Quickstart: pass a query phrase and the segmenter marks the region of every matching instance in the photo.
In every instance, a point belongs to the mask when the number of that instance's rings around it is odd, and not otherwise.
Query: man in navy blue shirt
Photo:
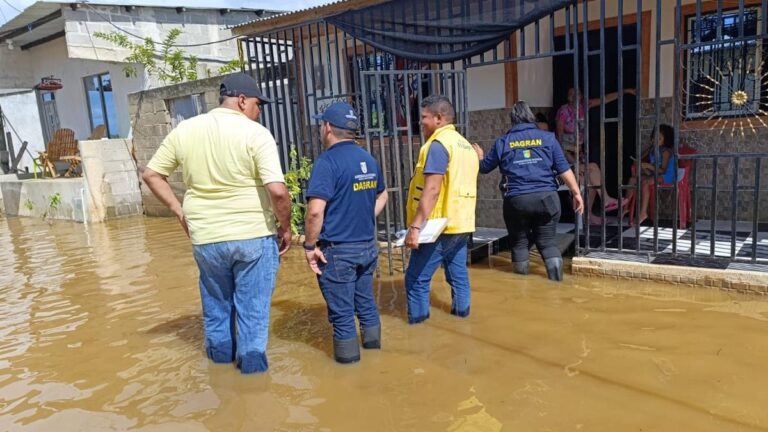
[[[583,210],[583,202],[578,184],[560,145],[553,133],[541,130],[537,127],[535,117],[526,102],[520,101],[514,105],[510,115],[512,127],[503,137],[499,138],[485,156],[479,146],[474,145],[480,159],[480,172],[486,174],[499,167],[502,175],[499,187],[504,196],[503,215],[511,241],[514,272],[527,275],[529,266],[529,237],[533,238],[545,264],[549,279],[558,281],[562,280],[563,264],[561,253],[556,243],[556,229],[561,213],[556,176],[560,177],[572,192],[574,212],[581,214]]]
[[[326,150],[314,162],[307,192],[309,200],[305,223],[305,240],[304,247],[308,264],[317,275],[321,291],[327,303],[329,321],[333,327],[335,360],[341,363],[359,362],[360,354],[355,323],[355,313],[360,323],[363,348],[380,349],[381,328],[379,313],[373,297],[373,275],[378,259],[378,245],[376,241],[376,218],[387,203],[387,195],[383,177],[375,159],[353,141],[360,122],[354,110],[348,103],[338,102],[329,106],[317,119],[321,120],[320,133]]]

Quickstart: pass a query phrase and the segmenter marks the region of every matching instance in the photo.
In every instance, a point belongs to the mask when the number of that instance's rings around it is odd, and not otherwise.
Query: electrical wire
[[[20,13],[23,11],[19,9],[12,4],[7,0],[2,0],[3,2],[11,8]]]
[[[135,34],[116,25],[110,18],[103,15],[95,8],[85,1],[79,2],[91,10],[98,16],[109,23],[113,27],[119,31],[138,39],[144,40],[146,37]],[[167,45],[170,47],[184,48],[193,47],[197,47],[217,44],[231,41],[232,40],[240,38],[242,36],[234,36],[223,39],[209,42],[192,44],[177,44]],[[6,2],[8,0],[2,0]]]

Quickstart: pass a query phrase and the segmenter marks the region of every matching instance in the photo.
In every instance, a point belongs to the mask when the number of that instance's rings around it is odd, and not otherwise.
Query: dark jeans
[[[529,260],[529,241],[533,239],[541,255],[544,259],[560,257],[561,254],[556,242],[556,229],[561,213],[560,201],[556,191],[526,194],[513,197],[505,197],[503,207],[503,215],[510,238],[513,262],[523,262]]]
[[[356,338],[355,316],[356,314],[362,329],[380,326],[380,320],[379,313],[373,295],[373,273],[377,265],[378,253],[378,246],[375,241],[362,242],[326,244],[320,243],[320,247],[328,263],[320,265],[321,274],[318,278],[319,285],[323,296],[327,304],[328,318],[333,327],[334,339],[339,340],[347,340]]]

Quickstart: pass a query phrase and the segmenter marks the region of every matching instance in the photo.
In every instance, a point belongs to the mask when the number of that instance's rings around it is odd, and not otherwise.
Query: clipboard
[[[419,236],[419,244],[434,243],[443,232],[447,226],[448,220],[447,218],[437,218],[433,219],[429,219],[422,225]],[[404,236],[396,240],[395,246],[400,247],[404,246],[405,240]]]

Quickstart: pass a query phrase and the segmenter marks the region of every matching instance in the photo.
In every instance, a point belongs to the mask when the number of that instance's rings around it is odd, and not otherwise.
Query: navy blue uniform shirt
[[[518,124],[512,128],[502,137],[498,139],[480,163],[480,172],[485,174],[499,167],[502,175],[499,187],[505,197],[512,197],[537,192],[556,191],[558,187],[555,176],[562,174],[570,169],[561,147],[553,133],[541,130],[534,123]]]
[[[372,156],[353,141],[343,141],[332,146],[321,154],[314,163],[306,194],[310,198],[319,198],[326,201],[323,226],[320,235],[320,240],[335,242],[353,242],[372,241],[375,236],[375,218],[374,213],[376,197],[386,189],[378,164]]]

